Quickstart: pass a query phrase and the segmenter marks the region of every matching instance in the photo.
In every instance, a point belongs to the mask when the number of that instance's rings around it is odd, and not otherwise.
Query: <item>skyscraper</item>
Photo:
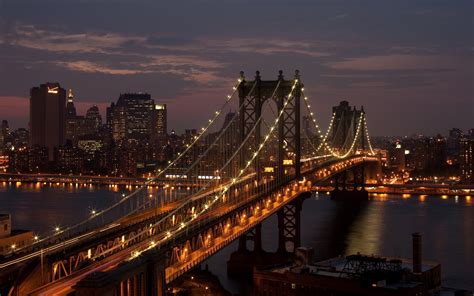
[[[166,104],[156,104],[153,112],[152,125],[152,133],[151,140],[152,146],[154,150],[155,159],[163,162],[165,156],[164,151],[167,141],[168,137],[167,132],[167,113]]]
[[[48,148],[49,161],[54,159],[54,148],[65,143],[65,124],[66,102],[66,93],[65,89],[61,88],[59,83],[46,83],[41,85],[38,87],[33,87],[30,92],[30,146],[39,146]]]
[[[72,89],[69,89],[68,92],[67,102],[66,109],[66,118],[72,118],[76,117],[77,113],[76,114],[76,109],[74,105],[74,96],[72,92]]]
[[[116,142],[126,139],[148,140],[152,139],[154,127],[154,114],[156,106],[150,95],[145,93],[127,93],[125,94],[121,94],[116,104],[112,104],[107,112],[111,121],[110,125],[113,138]]]
[[[95,105],[91,107],[87,110],[86,116],[82,116],[77,114],[76,109],[74,105],[74,98],[71,88],[68,91],[68,96],[66,108],[65,122],[66,136],[66,140],[70,140],[74,146],[76,145],[80,138],[89,135],[94,135],[98,133],[100,128],[102,124],[102,119],[100,113],[99,108]]]
[[[78,118],[75,106],[74,105],[74,96],[71,89],[69,89],[68,92],[67,102],[66,106],[65,123],[65,138],[66,140],[70,140],[75,143],[77,131],[79,128],[80,122],[80,118]]]
[[[460,140],[463,135],[462,131],[458,128],[454,128],[449,131],[449,136],[447,140],[447,158],[449,165],[458,164],[459,160],[460,142]]]
[[[166,104],[157,104],[155,105],[154,118],[154,125],[155,131],[154,131],[158,137],[162,137],[166,136],[167,132],[167,111]]]
[[[97,105],[94,105],[88,109],[85,117],[89,127],[92,129],[91,133],[97,133],[102,125],[102,117],[101,117],[99,109]]]
[[[460,143],[460,175],[462,183],[467,183],[474,184],[474,135],[469,136],[465,136],[461,138]]]

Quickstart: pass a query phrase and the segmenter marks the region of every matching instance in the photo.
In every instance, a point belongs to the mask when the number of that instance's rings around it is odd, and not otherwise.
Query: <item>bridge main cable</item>
[[[190,145],[186,146],[185,150],[176,157],[173,161],[169,161],[167,166],[163,169],[159,169],[155,177],[149,179],[137,189],[131,193],[122,197],[119,201],[108,207],[100,211],[96,211],[90,216],[82,221],[75,224],[59,230],[49,236],[44,237],[38,240],[32,245],[23,248],[19,248],[16,253],[20,253],[26,250],[32,250],[44,248],[52,243],[56,243],[58,237],[64,240],[63,234],[70,233],[69,238],[73,235],[82,235],[84,231],[72,234],[71,231],[85,225],[90,222],[98,219],[113,209],[129,200],[137,194],[147,188],[150,183],[154,182],[182,158],[192,147],[197,144],[208,129],[212,126],[221,115],[224,109],[230,104],[231,100],[235,97],[238,87],[243,80],[241,76],[232,88],[233,90],[231,94],[227,96],[225,101],[220,109],[214,113],[213,118],[208,120],[208,124],[202,128],[199,134],[194,139]],[[3,268],[5,264],[0,264],[0,268]]]

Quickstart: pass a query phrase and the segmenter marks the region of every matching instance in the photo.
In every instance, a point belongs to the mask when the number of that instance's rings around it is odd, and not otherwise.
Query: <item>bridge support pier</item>
[[[297,199],[292,202],[286,205],[277,212],[279,236],[278,237],[278,248],[277,252],[280,254],[294,253],[297,248],[301,246],[301,215],[302,203],[301,199]]]
[[[334,188],[331,192],[331,197],[333,200],[348,201],[367,201],[369,196],[365,188],[365,164],[349,169],[352,176],[352,182],[348,182],[348,171],[344,171],[334,176]]]
[[[254,246],[253,251],[254,252],[260,253],[263,251],[262,247],[261,228],[261,224],[258,224],[251,230],[247,233],[239,237],[239,247],[238,251],[241,252],[248,252],[247,245],[247,241],[252,241]]]
[[[164,256],[155,251],[148,254],[144,254],[130,263],[119,266],[115,269],[105,272],[99,272],[93,273],[82,280],[73,288],[78,296],[101,296],[126,295],[143,296],[147,295],[154,296],[166,296],[165,261]]]

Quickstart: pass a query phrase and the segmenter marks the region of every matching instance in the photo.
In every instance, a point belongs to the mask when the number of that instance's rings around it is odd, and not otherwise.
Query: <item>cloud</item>
[[[14,45],[34,49],[55,52],[93,53],[102,53],[104,54],[117,53],[123,44],[130,42],[143,42],[146,38],[134,36],[127,36],[118,34],[94,32],[95,33],[67,33],[55,30],[48,30],[31,25],[17,25],[13,31],[12,35],[8,40],[9,45]],[[8,43],[5,39],[4,43]]]
[[[389,55],[384,55],[372,56],[357,58],[352,58],[326,64],[331,68],[337,70],[356,70],[369,71],[392,70],[431,70],[454,69],[456,65],[459,65],[460,61],[458,58],[452,56],[432,55],[420,55],[398,54],[393,54]]]
[[[324,57],[332,55],[320,49],[321,45],[317,46],[313,43],[286,39],[262,38],[187,38],[168,36],[125,34],[97,32],[93,31],[69,33],[63,28],[17,24],[8,38],[4,38],[3,43],[13,47],[17,47],[44,52],[41,59],[34,59],[33,63],[51,64],[71,71],[85,73],[98,73],[106,75],[133,75],[158,73],[176,76],[185,81],[189,81],[205,85],[218,84],[229,80],[223,74],[228,63],[227,58],[237,53],[268,56],[273,55],[285,55],[289,54],[310,57]]]
[[[224,80],[219,76],[218,71],[225,65],[214,61],[201,59],[195,56],[173,56],[157,56],[149,57],[147,61],[139,62],[127,62],[108,64],[104,62],[96,62],[84,60],[64,61],[55,62],[56,65],[72,71],[77,71],[87,73],[96,73],[112,75],[125,75],[148,74],[156,73],[169,74],[181,77],[184,81],[191,81],[203,84],[215,83]]]
[[[70,70],[88,73],[96,73],[116,75],[129,75],[138,74],[149,73],[149,71],[136,69],[125,69],[113,68],[99,63],[95,63],[90,61],[78,60],[80,61],[68,61],[56,62],[56,64]]]
[[[332,53],[321,51],[313,43],[285,39],[247,38],[233,38],[229,39],[208,40],[207,45],[221,51],[247,53],[268,55],[283,54],[293,54],[314,57],[319,57],[330,56]]]

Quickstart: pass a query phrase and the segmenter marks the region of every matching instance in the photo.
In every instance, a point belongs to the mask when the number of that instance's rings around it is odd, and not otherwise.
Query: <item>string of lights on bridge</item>
[[[362,123],[363,121],[366,138],[367,137],[369,149],[372,155],[375,154],[372,148],[369,136],[366,122],[365,117],[365,112],[362,112],[358,123],[355,136],[352,142],[348,151],[342,155],[336,152],[333,148],[328,145],[327,140],[331,130],[332,130],[334,123],[335,115],[337,114],[333,113],[332,115],[329,126],[323,137],[322,132],[321,131],[308,102],[309,98],[304,95],[304,87],[302,90],[302,95],[304,99],[306,107],[311,118],[311,122],[312,122],[320,138],[322,138],[321,142],[315,152],[317,152],[324,146],[331,154],[333,156],[340,159],[345,158],[350,155],[356,144]]]
[[[186,145],[184,151],[177,154],[177,157],[172,161],[168,161],[167,166],[163,169],[158,169],[157,173],[153,178],[149,178],[146,182],[137,189],[129,194],[122,194],[122,198],[116,203],[107,208],[100,211],[93,208],[89,208],[90,216],[86,219],[74,225],[72,225],[66,228],[62,228],[58,225],[51,228],[55,231],[51,235],[41,238],[40,239],[39,234],[34,234],[34,244],[40,243],[47,240],[62,234],[81,225],[99,217],[99,216],[104,214],[108,211],[125,202],[145,188],[151,183],[155,181],[176,164],[195,144],[199,142],[202,137],[216,121],[220,116],[225,108],[230,102],[238,90],[239,85],[244,81],[240,76],[232,88],[232,93],[227,95],[226,95],[224,103],[220,109],[214,112],[214,116],[207,120],[207,125],[201,128],[199,133],[194,137],[192,142]]]
[[[145,183],[136,190],[127,195],[123,194],[121,199],[113,205],[100,211],[94,209],[90,209],[90,217],[81,222],[66,228],[61,229],[58,225],[54,227],[54,234],[40,239],[38,235],[34,235],[35,244],[52,238],[73,229],[94,219],[123,203],[148,186],[152,182],[157,180],[165,172],[171,168],[197,143],[216,121],[223,112],[224,108],[228,105],[234,96],[243,80],[241,76],[232,88],[232,93],[226,96],[226,100],[220,110],[214,112],[214,116],[207,121],[208,122],[185,148],[173,161],[169,161],[166,167],[157,171],[157,173],[153,178],[149,178]],[[293,93],[299,81],[295,79],[290,92],[286,98],[282,108],[263,140],[244,167],[239,172],[236,177],[231,180],[230,185],[225,186],[223,190],[212,199],[206,203],[205,207],[198,213],[194,213],[188,222],[182,222],[178,229],[173,232],[169,231],[163,240],[169,239],[188,224],[204,213],[215,203],[228,192],[229,189],[240,179],[260,153],[274,131],[284,113],[285,109],[293,96]],[[312,145],[316,153],[323,147],[329,150],[332,156],[341,159],[347,157],[353,150],[359,134],[363,122],[366,136],[371,153],[374,154],[370,141],[364,111],[360,116],[355,137],[349,149],[345,154],[341,155],[336,152],[328,145],[327,140],[334,125],[335,113],[333,113],[329,126],[324,135],[318,125],[308,101],[308,97],[304,96],[304,87],[301,90],[308,112],[322,142],[316,148]],[[233,158],[243,145],[234,153]],[[159,245],[153,242],[153,247]],[[279,82],[275,91],[275,93],[278,88]],[[258,123],[262,118],[260,116]]]
[[[167,232],[165,237],[157,242],[151,240],[149,247],[145,251],[153,248],[158,247],[165,241],[171,239],[174,235],[178,234],[181,230],[187,226],[187,224],[193,221],[203,214],[214,204],[228,192],[228,191],[246,171],[257,157],[263,148],[278,124],[284,112],[286,107],[291,99],[293,92],[297,85],[299,80],[296,78],[290,92],[287,97],[284,103],[282,108],[270,129],[263,139],[263,142],[259,145],[257,149],[252,155],[243,168],[241,168],[237,176],[233,178],[230,185],[225,186],[223,190],[212,199],[206,203],[204,208],[198,213],[192,214],[187,222],[182,222],[176,230]],[[138,257],[144,251],[136,251],[131,254],[130,261]],[[156,223],[150,227],[154,227],[158,225]],[[235,156],[242,146],[234,154]],[[255,124],[254,127],[255,128],[258,124]],[[129,238],[130,240],[135,238]],[[259,120],[262,118],[260,116]]]

